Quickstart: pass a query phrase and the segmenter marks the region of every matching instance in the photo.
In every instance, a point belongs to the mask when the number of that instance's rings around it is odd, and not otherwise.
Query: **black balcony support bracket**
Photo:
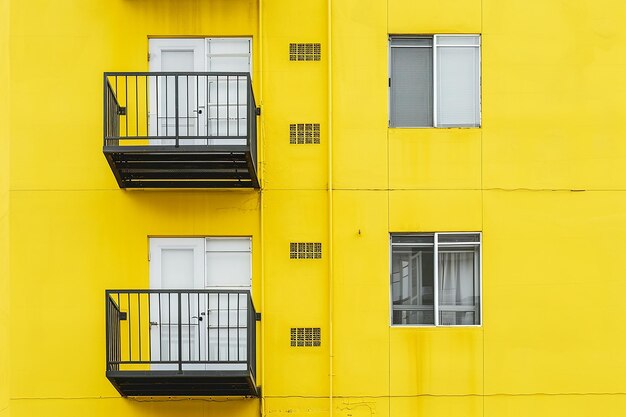
[[[104,74],[104,129],[103,152],[120,188],[124,189],[141,188],[260,188],[257,170],[257,116],[261,110],[256,105],[249,73],[188,72],[110,72]]]
[[[249,290],[106,290],[105,295],[106,331],[106,376],[122,396],[235,396],[258,397],[259,391],[256,382],[256,313]]]

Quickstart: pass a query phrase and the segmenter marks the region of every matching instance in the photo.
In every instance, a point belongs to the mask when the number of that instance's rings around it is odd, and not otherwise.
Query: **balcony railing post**
[[[178,356],[179,372],[182,373],[182,301],[181,292],[178,292]]]
[[[178,84],[179,77],[180,76],[176,75],[174,76],[175,80],[175,138],[175,147],[179,148],[179,105]]]
[[[107,109],[108,111],[108,98],[107,81],[107,77],[105,73],[104,78],[104,87],[103,92],[104,90],[103,99],[103,125],[104,133],[103,146],[105,146],[106,148],[107,142],[107,137],[109,133],[108,124]]]
[[[105,312],[106,328],[105,326],[106,332],[106,371],[110,370],[111,356],[110,352],[111,350],[111,343],[110,328],[112,323],[111,314],[112,316],[111,310],[109,306],[110,301],[109,300],[108,292],[105,290]]]
[[[250,110],[252,107],[252,103],[250,91],[251,91],[250,81],[249,74],[246,78],[247,82],[246,89],[246,93],[247,99],[246,104],[248,114],[247,119],[247,145],[249,149],[251,149],[252,125],[252,113]]]

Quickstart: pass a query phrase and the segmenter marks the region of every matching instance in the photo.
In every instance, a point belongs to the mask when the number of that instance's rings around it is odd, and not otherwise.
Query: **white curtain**
[[[475,306],[478,294],[478,289],[476,283],[476,274],[475,251],[439,251],[439,290],[440,322],[445,325],[460,324],[477,324],[477,316],[475,312]],[[462,306],[468,306],[464,309]],[[445,307],[453,307],[448,309]]]

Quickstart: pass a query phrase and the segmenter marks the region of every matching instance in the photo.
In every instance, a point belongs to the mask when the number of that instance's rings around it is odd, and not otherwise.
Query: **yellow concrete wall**
[[[626,65],[626,6],[615,0],[566,2],[474,0],[442,0],[437,2],[332,0],[329,41],[326,1],[262,0],[222,0],[139,0],[32,2],[12,1],[10,12],[0,14],[0,57],[8,57],[6,38],[10,32],[10,59],[0,61],[0,87],[11,83],[10,91],[0,97],[0,196],[0,255],[7,254],[10,224],[11,286],[8,290],[8,262],[0,266],[0,331],[5,333],[10,301],[10,343],[0,334],[0,413],[18,416],[120,415],[273,416],[451,416],[622,416],[626,411],[626,338],[622,332],[625,265],[620,258],[626,218],[623,76]],[[264,400],[122,400],[104,376],[104,321],[102,303],[104,288],[148,287],[147,236],[248,236],[253,236],[253,296],[263,315],[263,368],[259,374]],[[253,35],[255,93],[263,109],[261,118],[263,191],[119,191],[101,151],[101,72],[146,70],[147,36],[220,36]],[[483,326],[467,328],[394,328],[389,325],[389,232],[479,231],[483,233]],[[482,35],[482,128],[467,129],[388,129],[388,34],[477,33]],[[321,123],[320,145],[289,145],[289,123]],[[321,348],[290,348],[290,327],[322,327]],[[323,56],[320,62],[289,62],[288,47],[290,42],[320,42]],[[322,260],[289,260],[289,241],[322,242]],[[10,153],[6,138],[11,127]]]
[[[268,189],[299,190],[306,189],[325,189],[327,185],[328,122],[327,117],[327,47],[326,2],[319,0],[302,2],[278,1],[262,1],[263,32],[262,37],[263,47],[263,89],[262,93],[263,105],[262,130],[266,139],[263,153],[264,157],[264,186]],[[290,145],[289,140],[289,126],[293,123],[320,123],[321,136],[319,145]],[[313,62],[299,62],[289,61],[289,43],[321,43],[322,60]]]
[[[9,0],[0,0],[0,416],[5,417],[9,416],[9,386],[10,382],[9,373],[9,322],[10,305],[9,284],[9,161],[9,142],[10,128],[9,105],[9,29],[10,25],[9,14]]]
[[[261,410],[259,400],[177,401],[134,401],[121,398],[104,375],[104,290],[114,288],[148,288],[148,236],[252,236],[254,288],[260,288],[260,197],[258,191],[120,191],[102,154],[102,72],[107,71],[147,71],[148,36],[252,36],[255,49],[258,44],[256,2],[251,0],[195,1],[118,1],[65,1],[55,5],[45,1],[11,3],[11,120],[17,127],[11,138],[11,260],[14,267],[11,283],[11,349],[17,353],[11,359],[11,413],[17,416],[52,415],[176,415],[203,416],[207,414],[257,416]],[[260,292],[254,293],[254,302],[260,306]],[[33,106],[43,108],[48,111],[34,111]]]

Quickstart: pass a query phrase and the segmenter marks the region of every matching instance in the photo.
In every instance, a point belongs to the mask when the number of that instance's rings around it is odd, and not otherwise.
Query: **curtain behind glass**
[[[474,325],[480,322],[478,313],[480,302],[480,292],[478,280],[479,273],[478,254],[478,248],[460,248],[440,248],[438,264],[439,272],[439,320],[441,325]]]

